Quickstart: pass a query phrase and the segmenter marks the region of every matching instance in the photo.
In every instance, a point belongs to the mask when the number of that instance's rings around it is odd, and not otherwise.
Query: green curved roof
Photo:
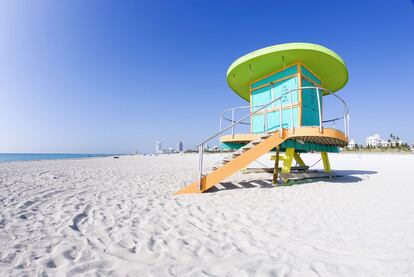
[[[249,102],[249,84],[250,80],[249,67],[251,65],[251,80],[256,80],[277,70],[296,62],[301,62],[310,68],[322,81],[322,86],[330,91],[334,92],[344,87],[348,80],[348,72],[344,61],[336,53],[329,49],[320,45],[308,43],[287,43],[263,48],[243,56],[231,64],[227,72],[227,82],[233,91]]]

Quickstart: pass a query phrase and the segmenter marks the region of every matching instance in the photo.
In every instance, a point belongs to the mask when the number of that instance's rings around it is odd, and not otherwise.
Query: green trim
[[[348,72],[344,61],[336,53],[329,49],[320,45],[307,43],[290,43],[284,44],[276,45],[260,49],[244,56],[235,61],[229,68],[227,72],[227,82],[232,90],[245,100],[249,101],[250,83],[251,80],[256,80],[295,62],[301,62],[311,69],[322,81],[324,88],[334,92],[344,87],[348,80]],[[251,76],[249,69],[251,66]]]
[[[242,143],[226,142],[221,142],[219,146],[222,149],[230,150],[229,149],[235,150],[239,149],[245,145],[246,145],[246,143]]]
[[[339,153],[339,148],[334,146],[323,145],[311,143],[306,142],[302,144],[295,140],[287,140],[281,144],[281,149],[283,152],[287,148],[296,148],[294,149],[298,151],[296,152],[312,152],[310,151],[318,152],[322,152]]]

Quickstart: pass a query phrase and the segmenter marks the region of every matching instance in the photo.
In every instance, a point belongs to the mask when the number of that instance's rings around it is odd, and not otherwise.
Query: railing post
[[[221,114],[220,119],[219,128],[219,132],[223,131],[222,130],[222,125],[223,117]]]
[[[232,135],[234,138],[234,117],[235,111],[233,107],[232,112]]]
[[[279,119],[280,123],[279,130],[279,136],[282,137],[283,127],[282,109],[282,104],[283,94],[280,100],[279,99],[280,103],[280,107],[279,110],[280,114]]]
[[[319,88],[316,88],[317,101],[318,105],[319,119],[320,119],[319,126],[320,131],[322,134],[322,115],[321,106],[319,94]]]
[[[203,170],[203,158],[204,144],[200,144],[202,145],[199,145],[199,187],[200,191],[202,190],[202,186]]]
[[[344,122],[344,129],[345,135],[348,139],[348,135],[347,132],[348,134],[347,129],[347,115],[345,114],[343,118]]]
[[[346,117],[347,119],[347,135],[348,139],[350,135],[349,132],[350,134],[349,124],[350,118],[348,112]]]
[[[291,116],[292,132],[293,134],[295,129],[294,122],[293,106],[293,101],[292,92],[289,88],[290,99],[291,109]]]
[[[264,117],[264,133],[268,134],[267,133],[268,131],[268,111],[266,106]]]

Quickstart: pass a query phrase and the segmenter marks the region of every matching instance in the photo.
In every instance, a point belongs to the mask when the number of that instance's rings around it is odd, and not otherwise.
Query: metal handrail
[[[323,120],[322,123],[326,123],[333,122],[343,119],[347,116],[348,112],[348,107],[346,103],[342,98],[328,90],[320,88],[321,90],[325,91],[329,94],[327,95],[332,95],[334,96],[342,102],[344,107],[344,112],[342,116],[335,118],[327,120]],[[225,114],[233,110],[238,110],[250,108],[261,107],[265,105],[267,104],[262,105],[250,106],[242,106],[230,108],[223,111],[220,116],[220,131],[222,128],[221,129],[222,124],[222,120],[226,120],[226,121],[234,123],[236,121],[233,119],[229,118],[225,116]],[[239,124],[247,125],[251,125],[251,123],[249,122],[240,122]],[[301,87],[304,89],[308,88],[306,87]],[[317,88],[315,87],[308,87],[309,88]]]
[[[277,98],[272,100],[265,104],[252,107],[261,107],[236,121],[234,121],[234,114],[236,109],[241,109],[246,107],[238,107],[229,109],[223,112],[220,118],[220,131],[209,137],[196,146],[199,148],[199,186],[201,191],[203,172],[203,155],[204,145],[211,140],[229,130],[232,129],[232,133],[234,136],[234,127],[239,124],[247,124],[243,122],[244,120],[251,117],[266,108],[270,105],[282,99],[285,95],[290,94],[290,106],[291,112],[292,128],[294,132],[293,113],[293,109],[292,92],[297,91],[303,89],[316,89],[317,96],[318,102],[319,122],[320,132],[322,132],[323,124],[324,122],[328,122],[335,121],[340,119],[344,119],[345,131],[345,136],[348,137],[349,131],[349,118],[348,107],[343,99],[338,96],[334,94],[330,91],[321,87],[316,87],[309,86],[305,87],[301,87],[293,89],[290,89]],[[319,98],[319,91],[324,91],[335,96],[343,103],[345,108],[343,116],[333,120],[322,121],[322,111],[321,104]],[[223,114],[228,111],[232,111],[232,117],[231,121],[233,123],[222,130],[222,122]],[[280,136],[282,136],[283,123],[282,112],[283,108],[281,100],[280,102],[280,106],[278,110],[280,110],[279,127]],[[268,133],[267,118],[267,108],[265,111],[265,120],[264,133]]]
[[[262,107],[251,113],[236,121],[232,124],[224,129],[211,136],[207,139],[199,144],[195,146],[198,147],[204,144],[223,133],[238,124],[242,121],[254,115],[268,106],[272,104],[277,101],[282,99],[284,95],[285,95],[288,93],[284,93],[284,94],[262,106]]]

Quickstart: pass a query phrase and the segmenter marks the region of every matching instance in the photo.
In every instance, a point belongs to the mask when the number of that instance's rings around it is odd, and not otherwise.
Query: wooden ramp
[[[309,126],[292,129],[283,129],[270,134],[261,135],[255,135],[254,139],[232,154],[232,156],[223,160],[220,166],[213,167],[211,172],[203,176],[200,188],[200,181],[197,180],[174,194],[201,193],[206,191],[217,184],[241,169],[246,167],[252,162],[281,144],[288,139],[298,140],[304,142],[311,142],[324,145],[337,146],[344,146],[348,144],[348,140],[344,133],[332,128],[324,128]],[[291,158],[282,169],[281,173],[291,173],[291,163],[292,159],[295,155],[294,148],[291,148]],[[327,153],[321,152],[324,163],[325,172],[330,172],[330,165],[327,157]],[[295,177],[292,175],[283,175],[283,177]]]
[[[201,189],[199,180],[194,181],[193,183],[176,192],[175,195],[190,193],[199,193],[207,191],[209,189],[246,166],[263,155],[267,153],[286,140],[287,133],[284,129],[280,135],[280,131],[265,135],[249,143],[232,154],[232,159],[227,159],[223,160],[223,164],[221,166],[213,168],[213,171],[203,177],[201,181]]]

